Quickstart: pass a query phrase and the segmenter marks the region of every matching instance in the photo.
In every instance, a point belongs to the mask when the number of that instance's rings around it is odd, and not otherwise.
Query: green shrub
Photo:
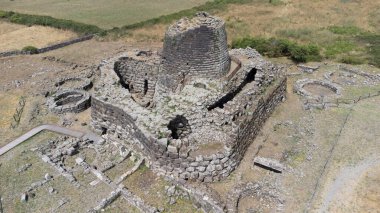
[[[5,18],[7,15],[8,14],[4,11],[0,11],[0,18]]]
[[[307,38],[308,36],[312,35],[313,31],[311,29],[305,28],[303,29],[291,29],[279,30],[275,33],[280,37],[281,37],[297,39]]]
[[[352,64],[354,65],[363,64],[365,63],[365,60],[361,58],[353,56],[343,56],[340,60],[341,63]]]
[[[285,3],[280,0],[269,0],[269,3],[273,5],[277,5],[275,6],[280,5],[284,4]]]
[[[370,34],[366,35],[363,35],[358,37],[357,39],[361,42],[367,45],[367,52],[370,57],[369,58],[369,63],[378,67],[380,67],[380,35],[378,34]]]
[[[232,48],[243,48],[250,47],[255,49],[263,55],[270,57],[283,57],[283,56],[291,58],[295,62],[320,61],[321,59],[320,50],[317,46],[313,45],[300,45],[294,42],[284,39],[280,39],[272,38],[268,39],[264,38],[246,37],[232,41]]]
[[[334,58],[336,55],[344,53],[347,53],[354,50],[356,47],[356,45],[352,42],[348,40],[338,40],[333,43],[325,47],[325,53],[326,57],[330,58]]]
[[[69,30],[76,32],[80,34],[95,34],[104,35],[106,31],[96,26],[92,25],[85,24],[69,20],[58,19],[48,16],[31,15],[12,12],[8,12],[0,11],[0,17],[9,21],[13,23],[21,24],[30,26],[35,25],[47,26],[56,28],[60,29]]]
[[[37,48],[33,46],[27,46],[23,48],[22,51],[25,51],[30,53],[31,54],[38,54],[38,48]]]

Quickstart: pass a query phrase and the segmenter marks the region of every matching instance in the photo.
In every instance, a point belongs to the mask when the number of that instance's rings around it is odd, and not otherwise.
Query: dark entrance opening
[[[101,127],[101,135],[105,135],[107,132],[107,128],[103,127]]]
[[[114,70],[117,75],[119,78],[120,85],[126,89],[130,90],[130,86],[123,78],[122,73],[120,69],[121,69],[121,63],[122,62],[119,61],[115,62],[114,66]]]
[[[190,130],[189,122],[188,121],[185,117],[181,115],[177,115],[174,119],[170,121],[167,127],[171,131],[171,135],[173,139],[178,139],[184,134],[189,132]]]
[[[146,95],[148,90],[148,80],[145,79],[144,82],[144,95]]]
[[[233,99],[237,94],[241,92],[245,85],[254,81],[255,80],[255,76],[257,72],[257,69],[253,68],[252,70],[248,72],[244,80],[235,90],[228,93],[213,104],[208,107],[208,109],[209,111],[214,109],[218,107],[220,108],[224,108],[224,104],[225,104]]]

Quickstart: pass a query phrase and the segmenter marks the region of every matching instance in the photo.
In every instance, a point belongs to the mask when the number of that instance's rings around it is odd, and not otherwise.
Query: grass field
[[[312,43],[320,46],[323,54],[326,58],[352,64],[369,63],[380,65],[380,52],[379,48],[380,34],[380,4],[376,1],[365,0],[361,1],[326,0],[314,1],[290,0],[274,1],[272,4],[264,0],[254,0],[244,4],[231,4],[224,10],[216,11],[215,15],[223,18],[226,22],[229,42],[239,38],[250,36],[269,38],[273,37],[289,39],[297,42],[301,44],[307,44]],[[152,42],[159,42],[163,40],[164,32],[169,24],[155,24],[157,25],[140,28],[129,32],[125,39],[128,42],[143,42],[147,41]]]
[[[64,41],[77,36],[77,34],[73,32],[55,29],[50,27],[36,26],[27,27],[27,26],[9,23],[0,21],[0,41],[7,41],[5,42],[0,42],[0,52],[14,50],[20,50],[26,46],[34,46],[39,48],[44,47],[50,44],[53,44]]]
[[[56,18],[67,19],[98,26],[105,29],[109,29],[114,27],[118,27],[146,20],[152,18],[190,8],[200,5],[208,1],[208,0],[133,0],[113,0],[111,1],[105,0],[26,0],[19,0],[15,1],[0,1],[0,8],[3,10],[9,10],[23,13],[39,15],[48,15]]]

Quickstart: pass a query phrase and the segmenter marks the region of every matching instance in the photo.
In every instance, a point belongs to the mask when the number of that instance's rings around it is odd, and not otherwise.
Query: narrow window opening
[[[148,91],[148,80],[144,80],[144,95],[146,95]]]
[[[103,127],[101,127],[101,135],[105,135],[107,132],[107,128]]]

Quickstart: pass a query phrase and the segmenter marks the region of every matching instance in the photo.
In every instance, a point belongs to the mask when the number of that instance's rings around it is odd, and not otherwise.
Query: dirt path
[[[46,130],[51,131],[70,136],[78,138],[85,137],[95,140],[102,140],[102,138],[92,133],[86,133],[62,127],[46,124],[48,125],[42,125],[35,128],[9,143],[3,147],[0,148],[0,156],[22,143],[30,138],[44,130]]]
[[[374,156],[360,162],[357,166],[347,167],[342,169],[333,183],[328,187],[329,189],[324,197],[321,208],[320,208],[319,212],[328,212],[328,209],[332,201],[341,197],[343,191],[350,194],[354,191],[355,187],[353,187],[361,178],[361,176],[365,174],[368,170],[380,164],[380,156]]]

